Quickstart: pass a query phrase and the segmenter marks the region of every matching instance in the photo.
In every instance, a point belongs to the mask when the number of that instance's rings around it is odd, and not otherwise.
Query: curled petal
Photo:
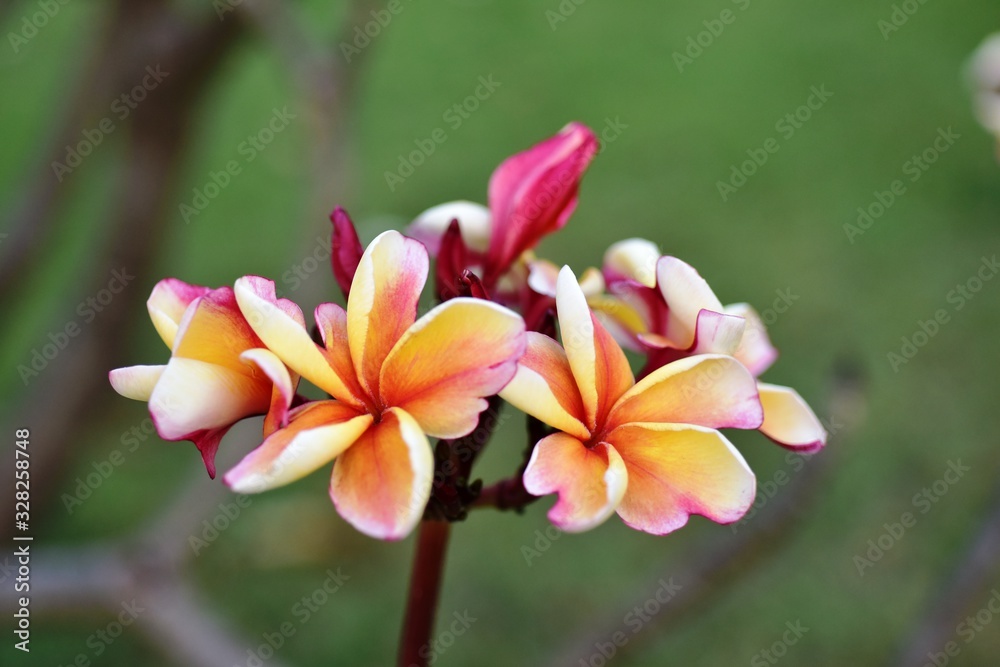
[[[516,313],[495,303],[473,298],[456,298],[436,307],[410,327],[389,354],[383,365],[379,385],[384,404],[401,408],[415,419],[425,433],[434,437],[451,439],[466,435],[477,426],[479,414],[488,406],[484,398],[496,394],[514,377],[517,361],[525,350],[524,322]]]
[[[579,183],[587,167],[597,151],[598,141],[590,129],[578,123],[571,123],[558,134],[523,152],[509,158],[500,165],[492,175],[489,186],[489,206],[493,216],[493,230],[487,255],[489,268],[486,283],[492,283],[525,251],[533,247],[544,236],[562,227],[575,208]]]
[[[610,407],[635,382],[628,362],[621,348],[593,315],[583,292],[569,267],[563,267],[559,274],[557,288],[557,311],[563,345],[582,398],[586,420],[585,425],[592,430],[604,420]]]
[[[268,350],[261,348],[256,348],[243,352],[240,356],[240,360],[247,364],[251,364],[262,372],[273,385],[271,404],[265,419],[264,431],[265,435],[269,435],[279,428],[284,427],[288,422],[288,413],[294,397],[298,379],[297,375],[293,378],[286,367],[275,354]]]
[[[739,347],[744,336],[746,328],[746,322],[744,318],[734,315],[724,314],[703,309],[697,316],[696,336],[693,346],[692,354],[711,354],[732,355]]]
[[[827,434],[820,421],[802,397],[792,388],[763,383],[759,383],[758,387],[764,411],[764,421],[759,430],[780,445],[799,452],[810,453],[822,449],[826,442]]]
[[[245,366],[238,357],[245,350],[261,346],[261,342],[255,334],[240,311],[232,289],[224,286],[194,300],[189,306],[179,324],[173,347],[173,355],[202,361],[226,367],[238,372],[248,372]]]
[[[611,432],[608,437],[623,459],[629,475],[628,487],[617,512],[629,526],[652,534],[663,535],[684,526],[692,514],[704,516],[718,523],[731,523],[740,519],[753,503],[755,496],[755,477],[743,458],[722,434],[712,429],[674,424],[628,424]]]
[[[416,421],[402,409],[391,408],[383,413],[381,421],[367,430],[353,445],[336,459],[330,488],[331,497],[339,513],[359,531],[377,539],[398,540],[408,535],[421,519],[430,495],[434,471],[434,460],[428,440]]]
[[[235,294],[241,310],[261,341],[289,368],[338,399],[355,405],[358,401],[345,382],[336,372],[324,351],[314,343],[306,329],[301,310],[289,300],[276,298],[274,282],[255,276],[246,276],[236,281]]]
[[[273,433],[256,449],[251,452],[235,467],[226,474],[224,480],[237,493],[255,493],[275,488],[299,479],[327,464],[357,441],[373,422],[372,417],[336,401],[316,401],[296,409],[288,426]]]
[[[584,440],[589,439],[590,433],[583,423],[586,418],[581,397],[564,350],[552,339],[540,333],[528,332],[526,350],[518,363],[515,377],[500,391],[500,396],[510,404],[552,427]]]
[[[754,376],[758,377],[768,369],[778,357],[778,352],[772,344],[767,333],[766,327],[759,314],[750,305],[743,303],[727,305],[724,310],[728,314],[738,316],[746,319],[746,328],[740,343],[733,356],[746,366]]]
[[[189,434],[229,426],[245,417],[265,413],[270,405],[271,383],[258,381],[248,373],[234,371],[226,367],[198,360],[174,356],[167,364],[149,399],[149,409],[160,436],[167,440],[188,439]]]
[[[156,384],[167,367],[164,365],[140,365],[112,370],[109,374],[110,383],[116,392],[125,397],[135,400],[148,401]]]
[[[491,217],[490,210],[480,204],[462,200],[445,203],[431,208],[418,215],[405,231],[406,235],[423,243],[431,256],[437,256],[443,236],[453,220],[457,220],[463,241],[468,248],[479,253],[485,252],[489,245],[491,230]]]
[[[524,488],[533,495],[545,495],[558,492],[559,500],[547,514],[551,522],[561,529],[570,532],[582,532],[597,526],[613,514],[626,491],[628,474],[620,456],[613,446],[601,442],[590,449],[575,438],[563,433],[555,433],[537,442],[523,477]]]
[[[346,211],[338,206],[330,216],[333,227],[331,238],[331,265],[334,276],[345,298],[349,297],[350,287],[363,251],[362,247],[352,220]]]
[[[347,316],[349,347],[358,379],[370,396],[377,396],[379,376],[384,360],[405,331],[414,323],[420,294],[427,277],[429,265],[427,252],[423,245],[394,231],[387,231],[374,239],[361,258],[348,301]]]
[[[612,409],[608,428],[632,422],[652,422],[686,424],[694,424],[710,428],[729,428],[757,429],[763,421],[763,414],[755,380],[735,358],[718,355],[699,355],[672,362],[650,373],[625,394]]]
[[[529,273],[527,281],[528,286],[536,293],[554,298],[556,295],[557,282],[560,269],[553,263],[547,260],[541,259],[535,259],[528,262]]]
[[[647,240],[637,238],[633,238],[618,242],[609,247],[604,256],[603,268],[609,280],[620,279],[630,280],[649,288],[655,288],[657,277],[657,263],[660,257],[660,251],[657,245]]]
[[[167,278],[157,283],[147,301],[147,308],[154,326],[161,338],[168,347],[172,349],[180,322],[188,305],[196,299],[209,293],[211,288],[189,284],[174,278]]]
[[[674,257],[664,256],[657,262],[657,283],[668,308],[666,329],[665,334],[675,348],[685,350],[690,348],[695,339],[698,314],[704,309],[718,313],[723,312],[723,307],[707,283],[693,267]]]

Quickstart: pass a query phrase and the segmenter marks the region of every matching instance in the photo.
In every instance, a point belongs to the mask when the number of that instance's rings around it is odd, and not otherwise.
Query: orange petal
[[[564,266],[559,275],[557,285],[557,311],[563,345],[574,377],[582,398],[586,420],[585,424],[592,432],[599,423],[603,423],[611,406],[635,382],[628,362],[621,348],[593,315],[583,292],[570,268]]]
[[[158,381],[166,368],[165,365],[141,365],[112,370],[109,374],[109,380],[116,392],[125,397],[135,400],[148,401]]]
[[[563,433],[555,433],[544,438],[536,444],[523,477],[525,489],[536,496],[559,493],[559,500],[547,514],[551,522],[563,530],[570,532],[581,532],[597,526],[613,514],[626,491],[629,476],[615,447],[602,442],[589,449],[580,440]]]
[[[364,252],[353,281],[347,307],[348,336],[351,354],[358,378],[370,396],[378,396],[378,383],[383,362],[393,347],[415,320],[419,298],[428,274],[428,257],[426,249],[420,242],[405,237],[395,231],[387,231],[375,238]]]
[[[608,439],[619,452],[628,471],[628,487],[617,512],[630,527],[657,535],[669,533],[685,525],[692,514],[702,515],[718,523],[731,523],[740,519],[753,503],[755,496],[755,477],[740,454],[719,432],[712,429],[674,424],[629,424],[610,432]]]
[[[174,278],[167,278],[157,283],[147,301],[147,308],[154,326],[161,338],[169,348],[173,348],[178,327],[188,305],[197,298],[209,293],[211,288],[189,284]]]
[[[241,310],[261,341],[291,369],[337,399],[355,405],[361,404],[343,378],[338,374],[324,350],[315,344],[306,329],[301,310],[288,299],[277,299],[273,281],[255,276],[246,276],[236,281],[234,291]]]
[[[510,381],[525,347],[524,322],[516,313],[495,303],[473,298],[455,298],[434,308],[407,330],[385,360],[379,382],[384,405],[402,408],[419,423],[425,434],[440,438],[456,438],[468,434],[477,426],[479,414],[488,406],[483,397],[494,395]]]
[[[583,423],[585,416],[581,397],[564,351],[552,338],[536,332],[526,332],[526,351],[518,363],[516,375],[499,393],[502,398],[515,407],[553,427],[583,440],[589,439],[590,433]]]
[[[249,374],[249,370],[238,356],[246,350],[263,346],[241,312],[232,289],[224,287],[212,291],[194,300],[189,306],[179,324],[172,350],[174,356],[197,360],[225,367],[238,373]]]
[[[330,462],[357,441],[373,422],[372,417],[336,401],[318,401],[308,403],[294,411],[289,425],[276,431],[224,476],[225,483],[238,493],[255,493],[279,487],[303,477]]]
[[[668,308],[666,336],[670,339],[672,347],[684,350],[690,348],[695,338],[698,314],[704,309],[721,314],[723,306],[706,282],[693,267],[674,257],[664,256],[657,262],[657,284]]]
[[[434,460],[428,440],[413,417],[397,407],[383,412],[380,422],[367,430],[354,445],[336,459],[330,488],[331,497],[339,513],[359,531],[377,539],[396,540],[407,536],[421,519],[430,495],[434,471]]]
[[[763,383],[759,383],[758,387],[764,411],[764,421],[760,428],[761,432],[782,446],[802,452],[816,452],[826,444],[827,434],[819,419],[800,395],[792,388]]]
[[[360,404],[364,399],[365,393],[358,381],[351,357],[348,340],[346,311],[338,305],[330,303],[322,303],[314,310],[314,318],[326,350],[326,358],[336,374],[343,381],[349,392],[356,397],[355,401]]]
[[[734,428],[757,429],[764,418],[757,390],[756,381],[742,365],[732,357],[717,355],[698,355],[670,363],[650,373],[625,394],[613,408],[608,420],[608,429],[632,422],[665,422],[681,424],[694,424],[711,428]]]

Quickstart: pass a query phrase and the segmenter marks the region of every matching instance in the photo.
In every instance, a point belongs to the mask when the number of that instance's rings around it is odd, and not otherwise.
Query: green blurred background
[[[583,183],[578,209],[566,230],[542,243],[540,254],[580,270],[599,263],[606,246],[624,237],[645,236],[698,268],[724,302],[746,301],[765,311],[783,289],[799,297],[769,328],[782,356],[765,379],[798,388],[828,425],[841,423],[825,453],[827,469],[782,531],[780,548],[755,561],[714,596],[666,624],[649,623],[611,663],[626,666],[771,664],[762,655],[797,619],[809,630],[779,661],[796,665],[888,664],[943,589],[996,502],[1000,280],[989,281],[959,310],[947,296],[1000,249],[1000,173],[992,139],[974,120],[963,69],[972,51],[999,23],[995,2],[926,3],[886,38],[877,24],[893,14],[893,3],[718,1],[706,3],[572,2],[549,2],[462,0],[407,2],[354,61],[346,63],[338,36],[358,20],[326,2],[289,3],[310,37],[354,80],[338,104],[345,118],[334,124],[344,168],[328,189],[316,186],[316,122],[280,48],[237,7],[221,19],[247,21],[194,106],[191,143],[184,154],[147,279],[128,285],[136,304],[113,342],[115,365],[162,363],[166,356],[141,303],[160,276],[219,286],[251,272],[273,277],[309,312],[317,302],[341,298],[323,259],[299,290],[283,277],[323,245],[330,228],[322,213],[345,204],[366,242],[385,227],[401,228],[422,209],[454,198],[484,201],[489,174],[500,161],[578,119],[600,132],[610,122],[622,129],[597,157]],[[529,564],[521,547],[535,548],[550,499],[519,515],[482,511],[454,529],[440,619],[465,611],[477,619],[435,664],[481,666],[584,664],[604,636],[585,637],[589,627],[632,630],[624,615],[655,593],[660,576],[685,584],[685,565],[754,531],[756,518],[734,530],[697,518],[672,536],[657,538],[629,530],[616,519],[587,534],[561,537]],[[217,539],[181,565],[209,609],[250,650],[288,620],[297,630],[265,665],[392,665],[413,541],[382,543],[358,535],[338,517],[327,497],[325,472],[253,500]],[[100,367],[85,379],[96,409],[54,447],[58,458],[32,499],[36,563],[47,548],[59,553],[132,536],[179,496],[210,485],[191,446],[146,439],[130,452],[128,431],[146,420],[145,405],[114,396]],[[110,223],[130,136],[123,124],[69,175],[42,252],[18,275],[2,315],[4,470],[11,469],[13,436],[31,405],[61,411],[61,389],[38,392],[40,377],[24,383],[17,370],[67,322],[81,319],[76,308],[116,266],[102,259],[116,232]],[[0,211],[12,210],[49,161],[50,144],[114,2],[67,3],[15,53],[9,38],[40,5],[17,1],[4,10],[0,54],[4,148],[0,153]],[[32,653],[25,657],[4,641],[4,664],[70,665],[80,653],[97,665],[178,665],[137,623],[98,654],[88,637],[114,620],[115,601],[33,607]],[[231,160],[244,160],[237,147],[283,107],[298,116],[187,225],[178,209]],[[797,474],[785,453],[754,432],[730,434],[763,483],[784,469],[791,478],[768,505],[791,493]],[[477,469],[488,484],[515,469],[523,446],[523,421],[511,417]],[[989,665],[1000,657],[1000,618],[974,636],[948,664]],[[724,202],[716,185],[771,136],[781,148]],[[448,137],[403,183],[390,190],[384,176],[437,127]],[[887,357],[941,308],[951,318],[910,361],[893,370]],[[909,510],[918,520],[862,577],[854,560]],[[338,566],[350,580],[303,624],[291,610]],[[125,460],[82,504],[68,511],[62,498],[117,449]],[[924,515],[911,499],[959,460],[972,468]],[[898,178],[907,189],[863,234],[850,238],[845,228]],[[961,137],[914,182],[903,165],[949,127]],[[790,138],[775,125],[806,102],[814,85],[833,94]],[[680,72],[674,58],[726,9],[733,20]],[[456,128],[444,112],[474,92],[482,75],[501,85]],[[255,445],[255,425],[231,433],[219,454],[222,471]],[[982,607],[1000,583],[995,567],[950,626]],[[194,535],[232,498],[223,493],[190,510]],[[177,10],[184,20],[215,22],[215,9],[188,1]],[[75,355],[73,341],[41,374],[54,374]],[[846,376],[853,399],[836,402]]]

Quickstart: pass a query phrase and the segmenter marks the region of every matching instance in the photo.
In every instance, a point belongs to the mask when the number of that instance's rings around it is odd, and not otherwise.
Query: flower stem
[[[439,599],[446,552],[450,529],[450,523],[443,521],[423,521],[420,526],[411,577],[407,604],[399,648],[398,667],[427,667],[430,651],[420,649],[429,645]]]

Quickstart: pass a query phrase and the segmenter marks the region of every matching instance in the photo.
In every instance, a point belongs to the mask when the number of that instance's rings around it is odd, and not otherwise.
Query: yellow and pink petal
[[[574,377],[582,398],[587,428],[593,431],[599,423],[603,423],[611,406],[635,383],[630,367],[622,349],[592,313],[585,296],[570,267],[563,267],[559,274],[557,286],[557,313],[562,341]]]
[[[371,427],[350,447],[336,459],[331,480],[330,494],[339,514],[360,531],[377,539],[396,540],[406,537],[420,521],[430,496],[434,472],[434,461],[429,442],[415,419],[401,409],[391,408],[382,414],[381,421]]]
[[[764,413],[764,420],[759,430],[765,435],[783,447],[803,453],[816,452],[825,446],[827,434],[822,424],[813,411],[797,392],[792,388],[759,382],[758,387]]]
[[[524,486],[529,493],[540,496],[558,492],[558,501],[547,514],[551,522],[561,529],[570,532],[581,532],[595,527],[612,515],[625,494],[629,481],[625,465],[614,447],[606,443],[599,443],[589,448],[579,440],[565,433],[555,433],[544,438],[536,444],[523,477]]]
[[[649,422],[693,424],[710,428],[758,429],[764,419],[756,382],[744,366],[734,358],[720,355],[699,355],[674,361],[650,373],[622,396],[612,409],[608,421],[608,429],[632,422]]]
[[[211,292],[210,288],[190,284],[174,278],[166,278],[155,285],[147,302],[148,311],[155,328],[167,347],[172,349],[179,325],[186,309],[194,300]]]
[[[358,379],[370,396],[378,396],[381,367],[390,351],[416,319],[418,302],[428,274],[429,261],[426,249],[420,242],[407,238],[395,231],[387,231],[375,238],[365,251],[358,266],[348,301],[347,310],[348,339],[351,355]]]
[[[379,382],[383,405],[400,407],[414,418],[425,433],[434,437],[450,439],[466,435],[476,427],[480,413],[488,406],[485,398],[498,392],[514,377],[517,362],[525,350],[524,322],[518,314],[495,303],[473,298],[455,298],[431,310],[406,331],[385,360]]]
[[[590,431],[584,424],[586,417],[581,396],[564,350],[557,342],[545,335],[535,332],[527,332],[526,337],[527,344],[524,355],[520,358],[514,378],[500,391],[500,396],[510,404],[550,426],[584,440],[590,439]]]
[[[712,429],[678,424],[633,423],[622,426],[609,433],[607,438],[619,453],[628,472],[628,487],[616,511],[631,528],[657,535],[667,534],[685,525],[690,515],[700,515],[722,524],[738,521],[750,507],[755,498],[755,477],[743,458],[722,434]]]
[[[746,322],[746,327],[739,346],[733,354],[738,360],[746,366],[755,377],[759,377],[763,373],[775,362],[778,356],[778,352],[770,341],[765,324],[755,309],[744,303],[725,305],[725,313],[743,318]]]
[[[657,285],[668,308],[665,334],[673,348],[684,350],[691,348],[696,336],[699,312],[706,310],[721,314],[724,308],[707,283],[692,266],[674,257],[665,256],[660,258],[657,264]]]
[[[356,442],[371,425],[374,418],[339,402],[330,400],[308,403],[294,410],[288,426],[274,432],[256,449],[251,452],[236,466],[225,475],[224,482],[237,493],[255,493],[279,487],[301,478],[329,463]]]

